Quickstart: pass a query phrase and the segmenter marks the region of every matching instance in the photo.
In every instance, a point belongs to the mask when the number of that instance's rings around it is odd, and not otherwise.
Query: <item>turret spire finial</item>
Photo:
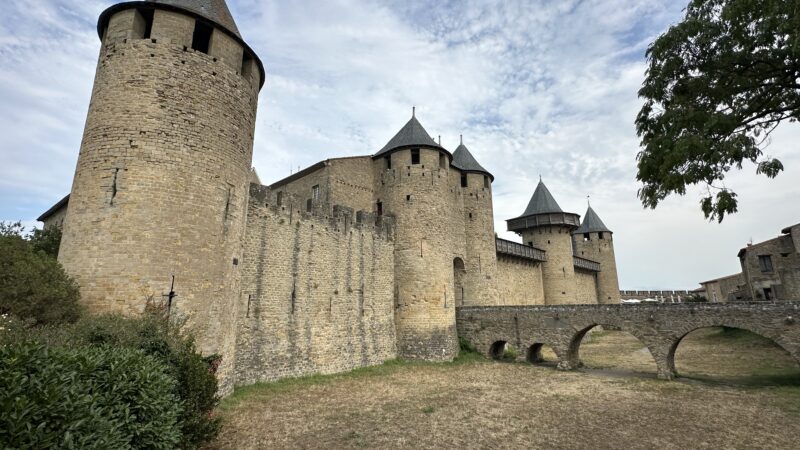
[[[587,206],[591,207],[589,206],[591,206],[590,203],[590,195],[588,195],[586,196],[587,200]]]
[[[412,117],[415,117],[415,113],[416,107],[414,106],[412,106]]]
[[[539,176],[540,182],[542,182],[542,176],[540,173]]]
[[[463,145],[463,134],[460,134],[460,144]]]
[[[441,147],[441,135],[438,135],[438,143]]]

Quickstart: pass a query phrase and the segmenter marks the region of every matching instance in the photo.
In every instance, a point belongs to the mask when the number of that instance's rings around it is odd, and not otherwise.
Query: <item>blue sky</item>
[[[706,222],[698,208],[702,188],[690,188],[686,196],[670,199],[654,211],[643,209],[637,198],[636,161],[638,143],[633,122],[641,103],[636,94],[646,69],[644,54],[648,43],[682,17],[683,2],[649,0],[565,1],[300,1],[227,0],[243,36],[267,65],[267,82],[261,93],[253,164],[266,184],[325,158],[369,154],[379,150],[409,118],[412,104],[428,132],[453,150],[461,133],[477,160],[495,174],[494,197],[496,228],[502,237],[515,238],[506,232],[504,220],[521,214],[541,175],[563,209],[583,215],[588,194],[596,211],[614,232],[621,288],[694,288],[697,282],[739,271],[736,252],[749,241],[772,238],[785,226],[799,222],[800,126],[788,123],[778,128],[766,152],[783,160],[787,170],[774,181],[756,175],[752,165],[730,175],[725,183],[740,194],[740,212],[719,224]],[[89,101],[99,45],[95,29],[96,18],[113,0],[5,0],[0,33],[0,105],[0,220],[22,220],[29,223],[69,191]]]

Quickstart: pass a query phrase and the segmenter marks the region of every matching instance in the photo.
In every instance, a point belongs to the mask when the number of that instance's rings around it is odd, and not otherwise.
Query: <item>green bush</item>
[[[460,353],[477,353],[477,350],[472,343],[472,342],[467,339],[463,337],[459,337],[459,345]]]
[[[108,347],[88,347],[72,349],[49,348],[41,344],[17,343],[0,346],[0,417],[0,448],[60,448],[105,449],[128,448],[167,449],[173,448],[181,441],[177,423],[181,407],[174,394],[175,380],[168,375],[164,363],[137,350]]]
[[[85,317],[70,326],[44,328],[32,330],[33,338],[48,345],[75,348],[90,346],[97,347],[106,346],[139,350],[165,364],[167,373],[177,381],[172,393],[179,399],[182,409],[178,419],[181,435],[179,448],[195,448],[216,436],[220,426],[219,419],[213,416],[213,412],[218,403],[216,378],[214,372],[219,358],[205,358],[197,352],[192,338],[181,333],[178,325],[169,323],[161,309],[150,306],[143,316],[133,318],[111,315]]]
[[[43,252],[48,255],[54,258],[57,258],[60,246],[62,235],[62,228],[55,226],[42,229],[34,229],[32,233],[29,236],[29,241],[34,250]]]
[[[36,249],[31,243],[15,232],[13,227],[3,224],[0,228],[0,314],[9,313],[21,319],[31,321],[36,325],[51,324],[76,321],[80,314],[78,286],[65,272],[57,260],[44,251]]]

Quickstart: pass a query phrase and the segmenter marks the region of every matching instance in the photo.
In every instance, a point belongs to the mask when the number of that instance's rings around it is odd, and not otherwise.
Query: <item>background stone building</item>
[[[251,167],[258,94],[266,77],[261,61],[240,35],[224,0],[153,0],[118,3],[101,13],[97,29],[102,42],[93,92],[71,193],[40,218],[50,227],[64,219],[59,260],[80,285],[83,303],[93,312],[139,313],[147,301],[168,291],[173,279],[178,296],[172,313],[186,316],[203,352],[223,355],[219,375],[223,394],[235,385],[313,373],[333,373],[398,357],[428,360],[451,360],[457,353],[456,306],[598,303],[618,303],[619,291],[611,232],[590,207],[582,224],[577,214],[564,212],[541,181],[523,215],[508,221],[508,229],[521,235],[522,243],[495,237],[492,196],[493,175],[478,163],[463,143],[452,153],[432,139],[414,115],[382,149],[365,156],[325,160],[269,186],[262,186]]]
[[[706,290],[708,301],[800,301],[800,223],[783,229],[780,236],[760,243],[751,243],[737,253],[742,270],[740,273],[700,283]]]

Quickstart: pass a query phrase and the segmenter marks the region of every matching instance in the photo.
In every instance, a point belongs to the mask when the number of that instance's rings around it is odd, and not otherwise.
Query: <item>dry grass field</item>
[[[687,337],[677,350],[676,365],[684,379],[672,383],[654,379],[655,365],[646,349],[634,337],[622,332],[600,331],[585,339],[580,352],[587,369],[580,372],[560,372],[548,367],[492,361],[471,354],[447,365],[396,362],[335,376],[317,376],[243,388],[224,401],[220,409],[225,426],[213,449],[295,448],[566,448],[685,449],[689,448],[800,449],[800,370],[790,358],[768,341],[739,330],[704,329]]]

